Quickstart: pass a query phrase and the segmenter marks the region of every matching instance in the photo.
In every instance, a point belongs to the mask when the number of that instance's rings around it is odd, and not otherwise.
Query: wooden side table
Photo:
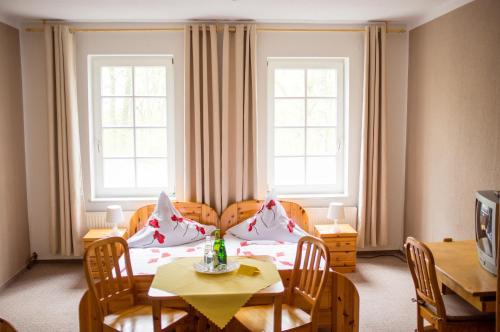
[[[326,244],[330,250],[331,262],[331,266],[335,271],[343,273],[355,272],[356,266],[356,252],[357,232],[353,227],[348,224],[339,224],[338,227],[340,231],[336,233],[333,232],[333,224],[326,224],[322,225],[314,225],[314,236],[321,238]]]
[[[112,236],[119,236],[125,239],[129,238],[128,237],[128,233],[126,228],[118,228],[118,234],[116,235],[111,234],[113,229],[109,228],[103,228],[101,229],[90,229],[87,233],[83,238],[83,245],[85,250],[95,241],[101,239]],[[95,257],[95,253],[91,253],[90,258],[91,263],[92,267],[92,273],[94,277],[99,278],[97,270],[97,262]],[[117,247],[117,254],[120,255],[122,254],[121,247]]]

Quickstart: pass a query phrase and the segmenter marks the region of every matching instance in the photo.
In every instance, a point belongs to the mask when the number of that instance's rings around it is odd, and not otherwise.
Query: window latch
[[[98,153],[101,153],[101,140],[97,140],[97,149]]]

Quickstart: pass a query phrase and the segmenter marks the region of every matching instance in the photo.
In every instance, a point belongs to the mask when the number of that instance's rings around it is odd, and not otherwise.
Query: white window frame
[[[170,195],[175,194],[175,121],[174,110],[175,106],[174,99],[174,77],[173,56],[169,55],[89,55],[88,59],[89,77],[89,117],[91,125],[90,128],[90,150],[91,194],[94,199],[138,198],[155,197],[160,191],[164,190]],[[104,188],[103,181],[102,129],[101,104],[101,84],[100,69],[104,66],[156,66],[166,66],[166,84],[167,90],[166,94],[167,104],[167,157],[168,173],[167,175],[168,183],[167,187]],[[134,126],[130,128],[135,128],[135,106],[132,106],[133,112]],[[134,77],[132,77],[132,91],[134,91]],[[136,98],[133,94],[133,102]],[[138,157],[134,156],[134,160]]]
[[[346,58],[302,58],[280,57],[280,58],[267,58],[267,85],[268,133],[268,152],[267,159],[268,189],[274,189],[279,195],[346,195],[348,182],[347,177],[347,132],[346,109],[345,109],[347,94],[345,91],[348,69],[348,63]],[[315,184],[293,185],[275,185],[274,180],[274,104],[275,97],[274,80],[274,73],[276,69],[319,69],[322,68],[333,68],[337,70],[337,90],[337,150],[336,161],[337,183],[333,184],[319,185]],[[314,98],[307,96],[307,73],[304,78],[305,80],[305,112],[307,113],[307,98]],[[307,159],[307,154],[304,150],[304,163]],[[307,128],[307,116],[305,118],[305,124],[303,128]],[[305,138],[307,141],[307,133],[305,133]],[[303,171],[307,172],[306,167]]]

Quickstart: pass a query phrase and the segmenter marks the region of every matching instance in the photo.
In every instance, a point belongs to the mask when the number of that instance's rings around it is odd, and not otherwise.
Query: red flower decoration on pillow
[[[197,231],[203,235],[205,235],[205,231],[204,227],[201,227],[197,225],[195,225]]]
[[[270,200],[267,205],[266,204],[267,209],[271,210],[276,204],[274,200]]]
[[[287,227],[290,233],[294,233],[293,232],[295,226],[295,224],[290,218],[287,225]]]
[[[255,226],[256,224],[256,218],[249,224],[248,231],[249,232],[251,232]]]
[[[176,215],[172,215],[171,218],[172,221],[177,222],[183,222],[184,218],[182,217],[177,217]]]
[[[159,223],[157,219],[153,219],[149,221],[149,226],[156,228],[159,228]]]
[[[165,236],[158,231],[155,231],[153,235],[153,238],[156,240],[161,244],[163,244],[165,240]]]

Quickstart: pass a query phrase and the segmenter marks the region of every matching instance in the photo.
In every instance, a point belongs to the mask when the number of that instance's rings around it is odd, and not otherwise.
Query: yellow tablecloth
[[[191,257],[187,258],[181,258],[171,263],[159,267],[152,283],[151,287],[177,294],[222,329],[244,304],[249,300],[254,293],[281,280],[275,265],[272,263],[244,257],[228,257],[230,261],[237,261],[243,264],[255,266],[261,271],[258,275],[250,276],[239,274],[235,271],[230,273],[215,275],[197,273],[193,267],[193,263],[200,261],[201,257]]]

